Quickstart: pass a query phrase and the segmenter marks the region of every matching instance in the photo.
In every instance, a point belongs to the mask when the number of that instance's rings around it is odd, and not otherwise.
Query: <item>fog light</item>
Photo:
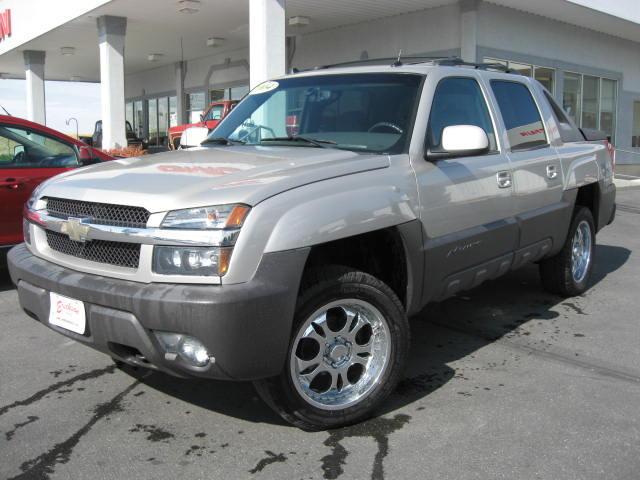
[[[209,354],[205,346],[200,341],[193,337],[181,334],[169,332],[163,332],[155,331],[155,335],[165,352],[165,358],[172,360],[178,356],[191,365],[201,367],[205,366],[214,360]]]
[[[167,275],[215,276],[223,276],[227,271],[229,265],[232,248],[228,247],[185,247],[155,246],[153,254],[153,271],[158,274]]]
[[[206,366],[209,362],[209,356],[205,347],[196,339],[192,337],[185,337],[181,342],[179,346],[179,355],[189,362],[197,366]]]

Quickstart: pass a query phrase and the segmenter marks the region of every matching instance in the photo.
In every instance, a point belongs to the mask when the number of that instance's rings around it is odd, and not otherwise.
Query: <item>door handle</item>
[[[555,165],[548,165],[546,168],[546,174],[549,179],[555,179],[558,175],[558,173]]]
[[[512,183],[512,179],[511,174],[509,171],[501,171],[497,173],[496,177],[499,188],[507,188],[511,187]]]
[[[7,188],[7,189],[16,190],[20,188],[20,187],[25,183],[14,178],[8,178],[1,182],[0,183],[0,187]]]

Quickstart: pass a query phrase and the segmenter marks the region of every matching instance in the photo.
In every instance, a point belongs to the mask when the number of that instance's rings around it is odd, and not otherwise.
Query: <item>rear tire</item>
[[[278,376],[253,382],[257,392],[264,401],[287,421],[304,430],[322,430],[351,424],[367,419],[395,388],[402,374],[409,347],[409,326],[402,304],[392,290],[380,280],[366,273],[343,267],[331,266],[316,270],[305,276],[297,304],[291,341],[283,370]]]
[[[541,278],[543,286],[549,292],[566,297],[576,296],[585,292],[588,287],[593,267],[595,244],[595,226],[591,211],[585,207],[578,207],[575,211],[565,243],[561,251],[556,255],[541,262],[539,268]]]

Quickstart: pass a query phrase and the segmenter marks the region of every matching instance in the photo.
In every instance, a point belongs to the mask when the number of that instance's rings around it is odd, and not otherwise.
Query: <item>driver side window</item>
[[[80,165],[74,147],[58,140],[25,129],[0,125],[0,169],[17,168],[66,168]]]
[[[489,141],[490,153],[497,150],[495,136],[487,105],[479,85],[475,79],[467,77],[450,77],[440,81],[435,91],[430,114],[426,138],[427,148],[433,152],[442,151],[442,132],[447,126],[462,125],[472,125],[482,128],[487,134]]]

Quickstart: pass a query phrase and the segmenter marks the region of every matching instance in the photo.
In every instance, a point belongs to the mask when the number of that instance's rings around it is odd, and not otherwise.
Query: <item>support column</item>
[[[260,83],[271,78],[284,75],[286,71],[285,0],[250,0],[250,88],[254,87]]]
[[[46,124],[46,113],[45,92],[44,75],[45,51],[24,51],[26,83],[27,115],[27,119],[42,124]]]
[[[464,61],[477,63],[477,28],[478,0],[460,0],[460,32],[461,57]]]
[[[126,147],[127,143],[125,125],[124,59],[124,47],[127,19],[123,17],[101,16],[97,20],[99,43],[101,91],[103,137],[102,142],[102,149],[108,149]]]
[[[185,66],[186,66],[184,61],[180,61],[175,64],[176,93],[176,109],[177,125],[182,125],[187,123],[186,116],[184,84],[184,80],[186,72]]]

